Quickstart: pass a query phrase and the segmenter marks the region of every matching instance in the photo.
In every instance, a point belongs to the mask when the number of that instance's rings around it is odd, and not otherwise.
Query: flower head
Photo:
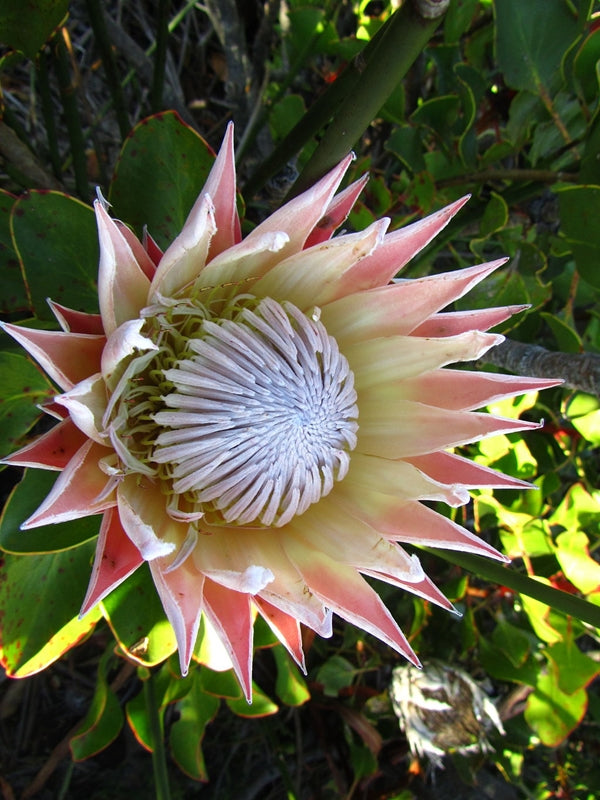
[[[62,471],[49,495],[23,528],[103,514],[91,582],[82,608],[84,614],[147,560],[164,608],[176,634],[182,671],[186,672],[194,650],[201,617],[225,649],[245,691],[250,695],[253,619],[260,613],[303,667],[300,622],[327,637],[333,612],[380,638],[415,663],[419,663],[398,626],[363,575],[379,578],[450,609],[451,605],[424,574],[417,557],[408,555],[399,543],[421,543],[503,558],[489,545],[420,502],[439,499],[455,506],[466,503],[470,486],[516,487],[525,484],[467,461],[449,449],[494,434],[536,427],[532,423],[503,419],[475,411],[494,399],[546,386],[549,382],[443,368],[450,363],[477,359],[503,337],[484,332],[520,309],[513,307],[467,312],[441,311],[502,264],[503,260],[417,280],[391,282],[398,271],[447,224],[467,198],[403,229],[386,234],[389,219],[380,220],[361,232],[332,236],[345,219],[366,181],[362,179],[335,195],[351,159],[350,155],[311,189],[283,206],[242,240],[236,206],[232,131],[230,127],[209,177],[181,232],[163,254],[148,235],[142,244],[124,224],[111,218],[102,199],[95,203],[101,251],[98,282],[100,315],[86,314],[51,304],[63,332],[41,331],[6,324],[5,329],[28,350],[62,390],[47,410],[63,421],[7,460],[11,463]]]

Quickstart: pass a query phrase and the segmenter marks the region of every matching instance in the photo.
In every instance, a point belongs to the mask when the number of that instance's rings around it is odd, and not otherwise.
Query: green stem
[[[356,55],[340,76],[329,87],[310,107],[301,119],[292,129],[246,183],[243,189],[244,196],[248,199],[258,192],[272,176],[281,170],[293,156],[297,154],[311,138],[315,135],[329,122],[351,93],[360,76],[366,58],[375,51],[378,44],[382,39],[394,15],[393,14],[361,52]]]
[[[101,3],[97,0],[86,0],[88,12],[96,43],[100,51],[105,72],[120,132],[123,139],[128,135],[130,128],[129,120],[112,45],[107,30]]]
[[[170,0],[159,0],[157,19],[156,50],[154,65],[153,83],[151,91],[151,109],[154,114],[162,109],[162,101],[166,62],[167,46],[169,31],[169,20],[168,16]]]
[[[60,180],[62,176],[61,162],[59,150],[58,137],[55,121],[54,112],[54,106],[52,101],[47,64],[47,54],[45,48],[39,54],[36,64],[36,73],[38,86],[40,94],[42,114],[44,119],[51,165],[55,177]]]
[[[506,587],[518,593],[526,595],[563,613],[576,618],[595,627],[600,629],[600,607],[576,596],[554,588],[498,563],[479,556],[434,548],[423,547],[422,550],[436,555],[448,562],[464,568],[485,579]]]
[[[170,800],[171,796],[169,783],[162,725],[155,690],[155,674],[151,672],[149,678],[143,682],[146,710],[149,718],[152,752],[152,756],[155,786],[156,800]]]
[[[358,79],[325,133],[315,152],[294,186],[293,193],[297,194],[305,190],[342,159],[364,132],[423,50],[441,21],[443,13],[431,18],[424,18],[417,9],[417,3],[405,2],[391,17],[387,29],[371,55],[366,59]],[[439,2],[440,10],[444,11],[447,5]]]
[[[59,30],[54,40],[55,67],[60,90],[66,124],[71,148],[77,193],[83,201],[89,202],[89,185],[87,175],[87,167],[85,149],[85,144],[79,111],[77,106],[76,87],[71,68],[70,56],[63,35],[63,31]]]

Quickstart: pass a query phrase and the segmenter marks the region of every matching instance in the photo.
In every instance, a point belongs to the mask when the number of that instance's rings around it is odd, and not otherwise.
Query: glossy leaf
[[[277,667],[277,675],[275,689],[277,695],[284,704],[291,706],[299,706],[310,700],[310,693],[305,682],[299,673],[298,669],[283,646],[279,645],[274,647],[272,651]]]
[[[560,76],[557,65],[579,31],[577,20],[566,3],[548,3],[543,0],[530,0],[526,3],[516,0],[494,0],[496,22],[496,50],[498,63],[508,85],[516,89],[525,89],[537,93],[548,92],[559,84]]]
[[[96,283],[98,271],[99,251],[95,218],[91,207],[70,196],[54,191],[32,191],[17,200],[13,207],[11,215],[11,226],[14,242],[23,270],[32,308],[38,318],[42,320],[55,320],[46,301],[47,297],[67,307],[89,312],[98,312],[98,300]]]
[[[202,743],[207,725],[215,718],[220,706],[220,699],[204,691],[199,670],[193,670],[193,686],[187,695],[176,705],[179,717],[170,730],[169,741],[173,758],[181,770],[194,780],[207,781],[208,775],[202,749]]]
[[[150,575],[147,565],[143,564],[129,578],[102,601],[102,608],[115,637],[121,648],[139,663],[148,666],[159,664],[168,658],[176,649],[175,635],[165,615]]]
[[[108,671],[115,658],[111,648],[105,652],[99,663],[95,688],[90,708],[77,732],[70,740],[70,747],[72,755],[74,761],[81,761],[92,756],[106,748],[118,735],[122,727],[124,719],[119,700],[108,684]]]
[[[77,548],[59,553],[25,556],[5,555],[0,586],[0,615],[2,622],[0,633],[0,650],[2,663],[10,677],[23,677],[39,672],[84,638],[93,628],[100,616],[99,611],[93,610],[80,621],[78,614],[88,580],[93,546],[86,543]]]
[[[10,553],[20,554],[50,553],[74,548],[98,535],[101,519],[98,515],[58,524],[46,525],[24,531],[20,529],[21,524],[33,513],[49,493],[58,476],[58,472],[45,470],[27,469],[22,480],[12,491],[0,517],[0,549]],[[92,572],[89,566],[88,575]]]
[[[138,235],[142,235],[144,226],[148,227],[149,232],[161,247],[165,248],[181,230],[191,208],[204,184],[214,159],[214,152],[201,137],[181,120],[175,112],[163,112],[144,120],[136,126],[124,144],[113,181],[110,188],[109,198],[112,205],[111,213],[133,227]]]
[[[3,290],[0,296],[0,313],[7,314],[28,310],[28,300],[18,257],[15,251],[10,230],[10,213],[16,198],[5,190],[0,190],[0,269],[2,276]]]
[[[0,42],[21,51],[32,60],[45,42],[67,14],[69,4],[68,0],[28,0],[26,8],[12,0],[0,0]],[[25,8],[27,15],[25,19]]]
[[[21,352],[12,352],[0,351],[0,373],[2,377],[0,384],[0,454],[7,455],[23,444],[23,439],[32,426],[40,416],[39,406],[55,395],[55,389],[39,369]]]

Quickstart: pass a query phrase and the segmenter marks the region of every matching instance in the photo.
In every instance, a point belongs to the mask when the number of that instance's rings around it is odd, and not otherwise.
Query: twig
[[[505,341],[489,350],[481,360],[495,365],[515,374],[537,377],[561,378],[566,386],[600,397],[600,355],[588,353],[579,354],[549,351],[542,347],[506,339]]]

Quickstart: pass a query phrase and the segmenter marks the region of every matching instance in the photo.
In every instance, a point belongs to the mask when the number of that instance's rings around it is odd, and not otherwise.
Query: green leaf
[[[36,510],[51,490],[58,476],[58,472],[31,468],[25,471],[24,478],[13,490],[3,510],[0,520],[0,549],[13,554],[39,554],[55,552],[74,548],[98,535],[101,517],[97,515],[53,525],[45,525],[25,531],[20,529],[21,524]],[[88,566],[88,576],[92,570]]]
[[[42,320],[55,320],[46,301],[48,297],[68,307],[89,312],[98,312],[97,280],[99,253],[95,217],[91,208],[78,200],[58,192],[44,192],[32,191],[17,200],[13,207],[11,215],[11,228],[14,242],[23,270],[32,307],[37,317]]]
[[[491,642],[482,637],[479,643],[479,656],[482,667],[487,674],[500,681],[520,683],[531,686],[536,685],[539,668],[532,659],[528,659],[521,664],[517,666],[508,657],[506,651],[496,646]]]
[[[568,694],[560,690],[554,670],[550,670],[539,676],[536,689],[529,695],[524,713],[525,719],[529,725],[535,732],[543,744],[549,747],[558,747],[582,719],[587,707],[587,694],[584,689]]]
[[[473,18],[478,10],[479,0],[457,0],[450,4],[444,19],[444,41],[447,43],[458,43],[461,37],[468,29]]]
[[[28,309],[28,300],[18,257],[14,247],[10,230],[10,214],[16,198],[5,190],[0,190],[0,268],[3,284],[0,300],[0,313],[11,314]]]
[[[580,651],[571,634],[566,639],[547,648],[546,655],[554,669],[559,689],[567,694],[571,694],[586,687],[600,672],[600,664]]]
[[[148,567],[144,562],[133,574],[102,601],[103,610],[113,633],[123,651],[139,663],[148,666],[159,664],[168,658],[176,649],[176,641],[174,632],[165,615]]]
[[[423,157],[423,145],[420,132],[417,127],[409,125],[404,125],[396,129],[393,134],[388,138],[385,145],[386,149],[395,154],[406,167],[414,173],[425,171],[425,161]]]
[[[220,672],[204,667],[201,670],[203,690],[208,693],[217,697],[235,700],[243,698],[242,689],[232,669]]]
[[[310,693],[305,682],[300,675],[296,666],[283,646],[278,645],[271,649],[277,666],[277,676],[275,690],[278,697],[288,706],[299,706],[310,700]]]
[[[346,659],[338,655],[332,655],[319,669],[316,676],[316,680],[323,685],[323,691],[326,696],[336,697],[341,689],[348,687],[352,684],[356,671],[354,666]]]
[[[600,59],[600,29],[596,29],[585,38],[574,59],[573,66],[573,71],[576,83],[580,93],[583,98],[587,103],[592,104],[597,99],[599,87],[598,72],[598,62]]]
[[[600,271],[597,266],[600,261],[600,226],[596,223],[600,217],[600,186],[569,186],[558,191],[559,204],[561,223],[561,229],[573,253],[579,274],[595,288],[600,288]]]
[[[568,414],[572,424],[585,440],[596,446],[600,446],[600,404],[597,398],[582,393],[578,393],[568,406]]]
[[[193,677],[192,690],[176,705],[180,717],[171,727],[169,738],[172,756],[181,770],[193,779],[199,781],[208,781],[208,775],[202,749],[202,743],[206,727],[215,718],[220,706],[219,699],[203,690],[199,670],[194,670]]]
[[[4,44],[21,51],[33,59],[57,26],[62,22],[67,13],[69,4],[68,0],[28,0],[26,7],[12,0],[0,0],[0,41]]]
[[[589,550],[589,540],[586,534],[580,530],[569,530],[559,535],[556,539],[557,547],[556,555],[566,578],[584,594],[600,592],[600,564],[591,557]]]
[[[485,237],[505,227],[508,221],[508,207],[504,199],[495,192],[491,192],[490,199],[487,204],[481,219],[480,226],[480,236]]]
[[[141,121],[125,141],[110,189],[109,197],[114,215],[132,225],[137,234],[141,236],[145,225],[161,247],[166,248],[181,230],[194,203],[203,187],[214,160],[214,154],[209,145],[174,112],[164,112]]]
[[[563,320],[553,314],[541,311],[540,315],[546,322],[551,329],[557,342],[558,350],[565,352],[580,353],[583,349],[581,339],[576,331]]]
[[[90,542],[77,548],[59,553],[23,556],[5,555],[0,586],[0,616],[2,623],[0,634],[1,662],[11,677],[24,677],[43,670],[91,632],[101,613],[95,608],[80,620],[78,614],[87,586],[93,547]]]
[[[113,742],[118,735],[122,727],[124,718],[118,698],[108,685],[108,674],[109,668],[114,659],[112,647],[105,652],[100,661],[98,668],[95,690],[89,710],[77,731],[70,740],[70,747],[72,755],[74,761],[82,761],[100,752]]]
[[[492,637],[494,643],[505,655],[510,662],[517,668],[523,665],[528,657],[532,646],[531,638],[526,632],[507,622],[500,621],[494,630]]]
[[[494,0],[496,23],[496,54],[500,69],[507,84],[514,89],[525,89],[535,93],[549,93],[557,89],[560,82],[560,73],[556,66],[579,32],[577,20],[566,2],[549,3],[545,0],[528,0],[527,4],[519,0]]]
[[[226,703],[230,710],[238,716],[246,718],[258,718],[272,715],[276,713],[279,709],[277,705],[252,681],[252,696],[250,705],[243,696],[237,700],[231,699],[226,699]]]
[[[0,386],[0,453],[7,455],[23,444],[23,439],[32,426],[41,415],[38,407],[56,394],[55,388],[33,363],[24,355],[19,353],[0,351],[0,372],[2,379]]]
[[[277,141],[285,137],[299,121],[306,112],[306,107],[303,98],[297,94],[290,94],[281,99],[273,108],[269,116],[269,121],[271,132],[275,140]]]

